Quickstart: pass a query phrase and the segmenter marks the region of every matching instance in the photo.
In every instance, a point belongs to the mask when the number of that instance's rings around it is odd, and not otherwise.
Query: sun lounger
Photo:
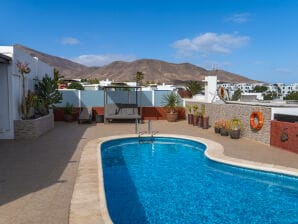
[[[85,122],[92,123],[92,107],[83,107],[81,110],[78,120],[78,122],[79,124]]]
[[[105,122],[106,124],[108,120],[113,119],[127,120],[132,119],[141,119],[141,117],[138,113],[138,108],[136,104],[106,104],[105,107],[104,112],[105,112],[104,116]]]

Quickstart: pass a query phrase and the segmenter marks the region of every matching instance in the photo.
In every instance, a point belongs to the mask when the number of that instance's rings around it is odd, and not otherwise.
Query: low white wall
[[[293,115],[298,116],[298,106],[295,108],[286,108],[282,107],[272,108],[271,119],[273,120],[274,118],[274,114],[278,114]]]

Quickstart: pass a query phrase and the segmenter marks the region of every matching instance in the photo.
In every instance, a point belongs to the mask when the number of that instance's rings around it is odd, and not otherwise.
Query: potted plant
[[[198,111],[198,106],[199,105],[195,104],[192,106],[193,112],[193,125],[196,126],[198,125],[199,112]]]
[[[46,75],[45,75],[41,81],[36,84],[36,86],[35,86],[38,97],[43,100],[43,102],[44,106],[47,111],[48,114],[49,112],[49,110],[54,108],[56,103],[61,103],[62,97],[62,93],[60,93],[57,89],[57,84],[55,80]]]
[[[64,120],[68,122],[72,122],[74,119],[74,115],[76,112],[76,111],[73,105],[67,102],[63,110],[64,114]]]
[[[230,137],[233,139],[239,139],[241,135],[242,124],[241,120],[235,117],[230,121]]]
[[[169,108],[169,112],[166,115],[168,121],[171,122],[176,122],[178,118],[178,113],[176,109],[180,102],[181,102],[181,98],[180,97],[177,93],[173,92],[171,92],[166,95],[164,95],[162,99],[162,104],[163,102],[164,107]]]
[[[220,121],[216,121],[214,124],[214,130],[216,134],[219,134],[220,132]]]
[[[202,116],[202,122],[201,120],[202,124],[201,127],[204,129],[208,129],[209,127],[209,117],[206,113],[205,104],[202,104],[201,110]]]
[[[193,114],[191,113],[192,109],[192,106],[190,104],[186,104],[185,108],[187,112],[188,122],[188,124],[193,124]]]
[[[220,132],[221,136],[228,136],[229,134],[230,125],[230,121],[228,120],[221,120],[220,125]]]

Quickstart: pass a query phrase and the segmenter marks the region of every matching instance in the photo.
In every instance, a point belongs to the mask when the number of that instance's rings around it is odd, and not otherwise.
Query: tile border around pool
[[[82,152],[75,185],[70,207],[69,218],[69,224],[91,224],[112,223],[112,222],[107,209],[104,189],[101,162],[101,155],[98,150],[101,144],[106,141],[115,139],[126,138],[133,138],[138,136],[134,134],[129,135],[112,136],[96,139],[88,142]],[[207,150],[205,152],[205,156],[210,159],[219,162],[240,167],[248,168],[252,169],[284,174],[298,177],[298,169],[264,163],[250,161],[227,156],[224,153],[224,149],[222,145],[214,141],[208,139],[183,135],[165,134],[158,134],[157,137],[170,137],[187,139],[201,142],[207,146]],[[149,135],[143,135],[144,137]]]

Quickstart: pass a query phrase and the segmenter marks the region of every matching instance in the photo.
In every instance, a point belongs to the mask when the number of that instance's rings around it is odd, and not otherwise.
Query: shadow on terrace
[[[82,148],[88,139],[84,140],[84,133],[90,125],[77,125],[74,130],[73,125],[65,125],[59,122],[55,122],[55,128],[45,134],[37,139],[33,140],[0,140],[0,206],[22,197],[48,187],[57,183],[66,184],[71,188],[73,187],[74,178],[68,179],[61,178],[63,172],[68,172],[77,169]],[[63,195],[67,198],[71,198],[72,190],[69,190],[69,195]]]

